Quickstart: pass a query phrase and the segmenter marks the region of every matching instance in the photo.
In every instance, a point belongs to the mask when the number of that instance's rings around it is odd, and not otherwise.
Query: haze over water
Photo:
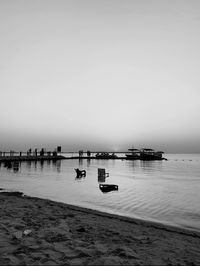
[[[150,161],[104,160],[65,160],[54,162],[50,161],[38,162],[22,162],[18,172],[7,169],[1,163],[0,174],[0,180],[2,188],[22,191],[28,195],[46,198],[67,203],[131,217],[135,217],[147,220],[155,221],[200,231],[199,219],[200,217],[200,154],[166,154],[164,157],[168,158],[168,161]],[[109,175],[105,183],[117,184],[120,190],[107,193],[102,193],[99,188],[97,173],[97,168],[105,168]],[[87,173],[86,177],[81,179],[76,179],[74,168],[85,169]]]
[[[200,34],[200,1],[192,0],[108,0],[86,0],[82,1],[72,0],[0,0],[0,77],[1,107],[0,118],[1,123],[0,134],[1,138],[0,150],[10,150],[25,151],[31,147],[40,149],[47,147],[52,150],[58,145],[62,145],[64,151],[68,151],[81,149],[125,151],[131,145],[137,146],[150,147],[170,153],[200,153],[200,136],[200,107],[199,103],[200,93]]]

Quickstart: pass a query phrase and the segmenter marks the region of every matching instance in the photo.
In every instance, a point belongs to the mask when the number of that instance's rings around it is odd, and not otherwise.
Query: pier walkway
[[[27,156],[21,155],[23,156],[1,156],[0,158],[0,162],[12,162],[29,161],[34,161],[49,160],[53,160],[66,159],[66,157],[60,155],[54,156],[45,155],[41,156]]]
[[[93,152],[92,151],[90,156],[87,155],[87,153],[83,153],[81,156],[76,153],[72,152],[55,154],[51,153],[51,154],[48,152],[43,155],[27,154],[29,155],[18,153],[14,154],[10,154],[6,155],[5,153],[1,153],[0,156],[0,163],[3,162],[13,162],[30,161],[34,161],[53,160],[72,160],[70,159],[77,160],[85,160],[83,159],[90,160],[143,160],[140,158],[130,159],[125,156],[125,153],[123,157],[121,151],[120,154],[118,156],[110,157],[109,156],[103,157],[99,157],[95,155],[97,154]],[[168,160],[165,158],[160,158],[160,160]]]
[[[87,157],[85,156],[81,157],[77,156],[72,156],[66,157],[61,155],[53,156],[43,155],[45,156],[4,156],[0,157],[0,164],[1,162],[5,162],[28,161],[33,161],[50,160],[61,160],[77,159],[81,160],[84,159],[91,160],[89,159],[101,160],[103,159],[106,160],[110,158],[97,158],[94,156]],[[118,158],[114,158],[114,160],[119,159],[117,160],[127,159],[124,157],[116,157]]]
[[[70,157],[66,157],[62,159],[77,159],[81,160],[84,159],[91,160],[89,159],[102,160],[122,160],[127,158],[125,156],[121,157],[120,155],[120,157],[112,158],[98,158],[95,156],[89,156],[91,157],[85,156],[81,157],[77,156],[74,156]]]

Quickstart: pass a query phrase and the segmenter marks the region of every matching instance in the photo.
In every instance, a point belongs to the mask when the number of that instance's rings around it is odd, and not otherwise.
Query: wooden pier
[[[0,158],[0,162],[13,162],[30,161],[34,161],[51,160],[55,160],[66,159],[66,157],[60,155],[54,156],[53,155],[51,156],[46,155],[40,156],[25,156],[21,155],[23,156],[1,156]]]
[[[77,159],[81,160],[84,159],[91,160],[89,159],[94,160],[94,159],[97,160],[122,160],[127,158],[125,156],[121,157],[120,155],[120,157],[112,158],[98,158],[95,156],[89,156],[91,157],[85,156],[80,157],[78,156],[74,156],[70,157],[65,157],[62,159]]]
[[[87,153],[89,152],[81,152],[83,153],[77,152],[59,152],[61,153],[53,152],[45,152],[43,155],[32,152],[31,154],[28,154],[24,152],[0,152],[0,163],[3,162],[12,162],[33,161],[54,160],[106,160],[133,160],[135,159],[128,159],[125,155],[125,153],[130,153],[128,152],[117,152],[113,153],[111,152],[106,154],[113,154],[110,156],[104,156],[106,157],[100,156],[101,157],[96,156],[97,154],[102,152],[90,152],[90,154]],[[160,160],[168,160],[165,158],[160,158]],[[143,160],[140,158],[136,158],[135,160]],[[120,154],[116,156],[114,154]],[[68,154],[68,156],[65,155]],[[124,154],[124,156],[121,155]]]
[[[0,163],[3,162],[12,162],[33,161],[54,160],[67,160],[71,159],[78,160],[90,160],[113,159],[111,158],[97,158],[96,155],[97,154],[102,152],[92,152],[88,151],[68,152],[55,152],[57,151],[51,152],[47,151],[49,152],[43,150],[41,155],[41,152],[33,151],[30,150],[26,152],[22,152],[8,151],[4,152],[0,151]],[[120,159],[126,159],[126,157],[124,156],[117,156],[114,159],[122,160]]]

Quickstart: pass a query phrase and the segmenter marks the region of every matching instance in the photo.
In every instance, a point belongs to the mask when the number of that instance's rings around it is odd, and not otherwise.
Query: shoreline
[[[7,192],[1,191],[0,196],[0,259],[0,265],[111,265],[172,265],[177,264],[182,265],[195,264],[200,264],[200,233],[192,230],[180,228],[142,220],[94,210],[45,199],[23,195],[18,192]]]
[[[78,206],[50,199],[46,198],[35,197],[31,196],[25,195],[23,196],[30,199],[43,200],[55,203],[59,205],[59,204],[63,205],[69,209],[73,211],[76,211],[88,214],[95,215],[112,219],[115,219],[124,222],[136,224],[138,225],[139,224],[143,226],[150,227],[157,229],[161,229],[166,231],[173,232],[186,235],[198,237],[200,238],[200,232],[196,230],[192,229],[188,229],[177,226],[167,224],[159,222],[137,218],[130,217],[112,213],[110,213],[89,208],[85,207]]]
[[[12,189],[8,189],[0,188],[0,194],[10,196],[15,195],[15,196],[24,198],[48,201],[54,203],[63,205],[72,210],[90,214],[92,214],[104,217],[116,219],[120,221],[123,221],[128,223],[141,224],[145,226],[152,227],[159,229],[161,229],[172,232],[194,236],[200,237],[200,231],[196,229],[192,228],[186,228],[167,223],[161,222],[162,221],[151,220],[134,217],[127,216],[122,214],[113,213],[105,212],[107,211],[98,210],[87,207],[75,205],[47,198],[43,198],[35,196],[30,196],[24,193],[25,192],[17,191]]]
[[[0,194],[6,195],[6,194],[11,196],[12,194],[16,194],[17,197],[21,197],[25,198],[43,200],[48,202],[48,201],[63,205],[72,210],[83,212],[109,218],[117,219],[120,221],[124,221],[129,223],[142,224],[149,227],[154,227],[158,229],[162,229],[167,231],[176,232],[182,234],[182,233],[188,235],[196,235],[200,238],[200,230],[192,228],[185,228],[178,225],[174,225],[169,223],[160,221],[144,219],[136,217],[133,217],[126,215],[114,213],[110,213],[102,210],[93,209],[89,207],[77,205],[70,204],[65,202],[59,201],[53,199],[27,195],[26,193],[19,191],[18,191],[11,189],[0,188]]]

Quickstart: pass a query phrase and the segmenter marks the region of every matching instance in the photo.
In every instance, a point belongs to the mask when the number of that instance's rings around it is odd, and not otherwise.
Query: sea
[[[163,154],[166,159],[161,161],[119,160],[72,159],[52,161],[22,162],[20,164],[19,170],[7,169],[2,162],[0,168],[0,188],[13,191],[20,191],[27,195],[48,199],[97,210],[109,213],[145,220],[152,221],[187,229],[191,229],[200,232],[200,154]],[[118,190],[104,193],[99,188],[99,184],[113,184],[118,185]],[[98,175],[98,168],[104,168],[109,175],[105,180],[99,180]],[[75,167],[81,170],[86,170],[86,176],[81,178],[76,177]],[[64,154],[66,157],[70,154]]]

